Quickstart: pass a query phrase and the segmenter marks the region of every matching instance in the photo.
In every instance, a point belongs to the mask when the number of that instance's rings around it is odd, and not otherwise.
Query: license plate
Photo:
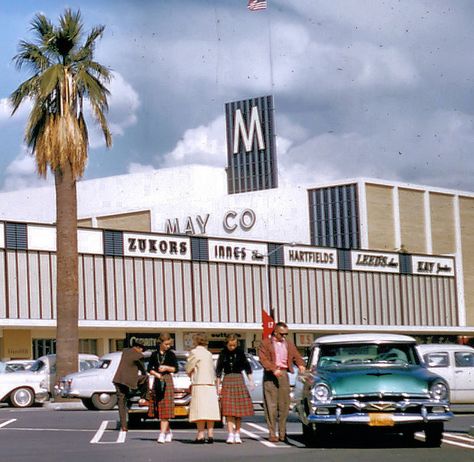
[[[394,426],[393,414],[379,413],[369,413],[369,426]]]
[[[174,410],[176,416],[187,416],[188,414],[188,409],[184,406],[176,406]]]

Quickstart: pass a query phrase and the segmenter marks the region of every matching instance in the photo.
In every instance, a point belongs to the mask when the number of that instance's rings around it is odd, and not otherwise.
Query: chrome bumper
[[[368,414],[354,413],[355,414],[338,415],[323,415],[309,414],[307,417],[308,424],[358,424],[369,425],[371,422],[371,418]],[[450,420],[453,416],[452,412],[447,412],[443,413],[435,413],[424,415],[412,415],[392,414],[391,418],[392,418],[394,424],[428,423],[429,422],[442,422]]]
[[[49,399],[49,393],[46,391],[42,392],[39,392],[35,394],[35,402],[39,403],[43,403]]]

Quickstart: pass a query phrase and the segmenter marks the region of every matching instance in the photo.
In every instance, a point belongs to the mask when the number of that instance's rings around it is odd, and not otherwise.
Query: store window
[[[33,339],[33,358],[36,359],[42,356],[49,354],[54,354],[56,351],[56,339]]]
[[[358,208],[357,184],[345,185],[309,190],[311,244],[315,246],[330,247],[335,247],[343,249],[360,249],[359,215]]]
[[[79,353],[86,354],[92,354],[97,355],[98,350],[97,347],[97,339],[80,339],[79,342]]]
[[[123,339],[109,339],[109,352],[122,351],[125,347],[125,340]]]
[[[33,351],[33,358],[36,359],[41,356],[52,354],[56,354],[56,339],[34,339],[32,347]],[[79,339],[79,353],[89,354],[93,354],[97,355],[97,339]]]

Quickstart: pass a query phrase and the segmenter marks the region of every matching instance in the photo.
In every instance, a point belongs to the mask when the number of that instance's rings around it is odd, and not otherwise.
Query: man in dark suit
[[[127,418],[128,411],[127,404],[127,398],[131,389],[136,389],[142,382],[146,380],[147,373],[142,360],[144,356],[145,346],[141,340],[135,340],[131,348],[127,348],[123,350],[120,362],[118,368],[114,377],[113,382],[116,388],[120,419],[121,431],[128,431]],[[142,375],[140,377],[138,371],[142,371]]]
[[[283,322],[279,322],[275,326],[272,336],[263,340],[259,347],[258,353],[260,361],[265,370],[263,381],[264,406],[266,422],[269,429],[269,442],[276,442],[280,441],[287,442],[286,433],[286,423],[289,412],[290,400],[290,387],[288,373],[293,373],[293,364],[296,364],[302,373],[305,369],[304,362],[296,347],[293,342],[287,339],[288,333],[288,326]],[[277,419],[279,433],[277,438],[276,431]]]

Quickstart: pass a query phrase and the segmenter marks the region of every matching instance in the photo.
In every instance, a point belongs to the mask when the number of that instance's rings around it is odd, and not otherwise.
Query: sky
[[[474,192],[474,53],[474,1],[465,0],[268,0],[268,10],[250,12],[246,0],[20,0],[0,0],[0,192],[50,184],[53,179],[38,178],[33,158],[22,142],[29,109],[26,103],[12,118],[8,97],[29,75],[16,69],[12,60],[20,40],[31,41],[30,23],[36,13],[42,12],[55,23],[66,7],[81,10],[87,30],[96,25],[105,25],[105,32],[96,49],[96,59],[111,69],[109,123],[113,136],[113,147],[107,150],[99,132],[90,126],[90,150],[85,179],[191,164],[204,164],[223,168],[226,164],[224,103],[270,94],[274,95],[278,163],[280,183],[293,185],[368,177]]]

